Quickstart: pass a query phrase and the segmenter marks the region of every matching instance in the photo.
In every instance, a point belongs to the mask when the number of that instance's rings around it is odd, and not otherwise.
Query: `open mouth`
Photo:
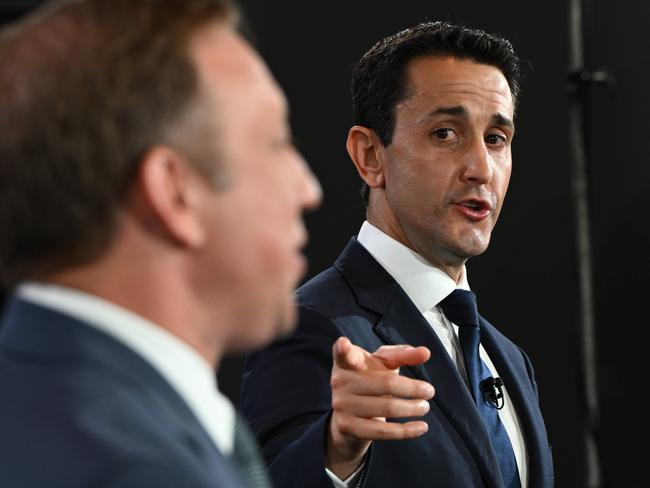
[[[490,211],[490,206],[486,201],[480,200],[468,200],[460,203],[460,205],[476,212],[486,211]]]
[[[456,203],[456,207],[463,215],[472,220],[481,220],[488,216],[492,208],[492,207],[488,201],[480,199],[468,199]]]

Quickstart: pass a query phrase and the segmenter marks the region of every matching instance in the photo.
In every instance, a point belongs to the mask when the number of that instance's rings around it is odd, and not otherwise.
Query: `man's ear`
[[[149,229],[171,240],[178,246],[190,248],[200,248],[206,240],[206,233],[202,222],[200,209],[207,190],[207,183],[196,172],[186,158],[171,148],[158,146],[150,149],[141,160],[136,186],[137,213]]]
[[[385,181],[383,160],[381,150],[383,147],[376,134],[373,130],[362,126],[354,125],[349,131],[346,146],[349,155],[355,165],[360,176],[370,188],[384,187]]]

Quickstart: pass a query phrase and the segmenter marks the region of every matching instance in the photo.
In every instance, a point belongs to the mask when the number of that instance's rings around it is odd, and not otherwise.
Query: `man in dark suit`
[[[247,358],[240,404],[258,436],[278,487],[314,487],[346,486],[430,488],[511,487],[549,488],[553,486],[553,465],[531,364],[524,352],[478,315],[475,297],[469,288],[464,262],[486,250],[504,199],[510,177],[515,105],[519,91],[519,63],[509,41],[482,31],[435,21],[415,26],[378,42],[355,66],[352,86],[355,123],[348,135],[347,150],[364,183],[367,219],[333,266],[299,288],[299,325],[295,335]]]
[[[293,290],[304,272],[302,211],[319,203],[320,188],[290,141],[285,98],[261,59],[237,32],[235,7],[222,0],[78,0],[52,3],[0,32],[0,277],[12,291],[0,327],[0,485],[10,487],[140,487],[245,488],[271,487],[253,437],[216,384],[215,370],[224,354],[260,347],[295,327],[296,315]]]

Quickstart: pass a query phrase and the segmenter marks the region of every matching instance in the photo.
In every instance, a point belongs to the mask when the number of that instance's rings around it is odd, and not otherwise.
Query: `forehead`
[[[267,113],[285,115],[287,108],[287,103],[284,95],[264,62],[252,47],[230,26],[217,24],[204,29],[195,35],[190,45],[190,52],[196,66],[202,88],[208,96],[216,101],[219,112],[230,122],[232,117]]]
[[[409,105],[421,104],[425,99],[431,102],[450,106],[477,103],[490,106],[507,116],[512,117],[514,110],[513,98],[509,86],[505,77],[499,69],[493,66],[469,60],[452,57],[428,56],[413,59],[407,67],[407,96],[403,103]]]

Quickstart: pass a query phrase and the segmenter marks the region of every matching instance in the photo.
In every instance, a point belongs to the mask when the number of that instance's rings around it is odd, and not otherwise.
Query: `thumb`
[[[350,370],[359,370],[366,369],[366,360],[372,355],[362,348],[355,345],[346,337],[342,336],[337,339],[333,346],[333,357],[334,365],[340,368]]]

